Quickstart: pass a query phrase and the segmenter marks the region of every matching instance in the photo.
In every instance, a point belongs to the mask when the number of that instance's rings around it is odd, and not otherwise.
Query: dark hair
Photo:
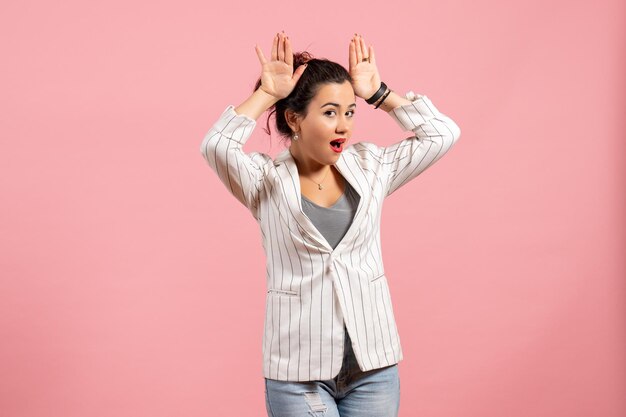
[[[346,81],[352,82],[349,72],[341,65],[330,60],[313,58],[309,52],[304,51],[293,53],[294,71],[301,65],[307,63],[307,67],[295,86],[292,92],[286,97],[278,101],[271,107],[268,115],[266,133],[270,135],[270,127],[269,120],[272,114],[275,114],[276,129],[280,135],[286,138],[291,138],[292,131],[287,122],[285,116],[285,111],[289,110],[306,117],[306,110],[309,104],[318,91],[324,84],[333,83],[343,84]],[[254,90],[256,91],[261,85],[261,78],[259,78],[256,83]]]

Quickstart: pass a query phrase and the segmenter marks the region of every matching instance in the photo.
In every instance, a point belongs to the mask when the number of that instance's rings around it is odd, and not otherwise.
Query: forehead
[[[317,92],[313,100],[317,103],[335,102],[341,105],[347,106],[355,102],[355,94],[350,81],[346,81],[342,84],[334,83],[327,83],[322,85]]]

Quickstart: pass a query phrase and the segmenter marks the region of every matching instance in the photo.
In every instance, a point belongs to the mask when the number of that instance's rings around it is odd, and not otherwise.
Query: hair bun
[[[294,68],[298,68],[297,67],[306,63],[312,59],[313,59],[313,57],[310,53],[306,51],[301,51],[303,52],[297,52],[293,53],[293,62]]]

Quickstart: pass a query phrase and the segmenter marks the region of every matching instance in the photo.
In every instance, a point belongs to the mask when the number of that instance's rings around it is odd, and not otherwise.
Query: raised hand
[[[366,47],[365,41],[362,36],[355,34],[351,40],[349,48],[349,72],[352,79],[352,85],[356,95],[364,99],[368,99],[376,93],[380,86],[381,82],[376,63],[373,46]]]
[[[271,60],[267,61],[261,49],[256,44],[255,47],[259,60],[262,65],[261,84],[260,89],[280,100],[290,94],[306,67],[306,64],[298,67],[294,73],[293,68],[293,54],[290,41],[284,32],[277,33],[273,40],[273,44],[271,54]]]

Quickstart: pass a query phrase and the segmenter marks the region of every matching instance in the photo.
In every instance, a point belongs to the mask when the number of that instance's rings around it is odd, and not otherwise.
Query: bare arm
[[[403,105],[411,104],[411,102],[404,97],[399,95],[392,90],[383,103],[378,107],[386,112],[388,112],[393,109]]]
[[[242,103],[234,109],[237,114],[241,115],[245,115],[255,120],[259,118],[260,115],[276,103],[279,99],[265,92],[263,89],[259,88],[253,93]]]

